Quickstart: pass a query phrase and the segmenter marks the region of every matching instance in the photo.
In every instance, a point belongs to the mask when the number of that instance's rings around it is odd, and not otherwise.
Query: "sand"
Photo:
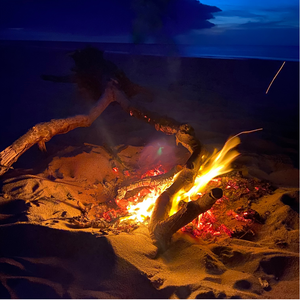
[[[69,220],[82,214],[82,206],[95,208],[88,211],[91,218],[98,212],[96,208],[110,200],[116,187],[139,176],[160,163],[167,169],[185,162],[189,154],[185,148],[175,145],[175,137],[156,132],[154,128],[130,117],[116,105],[111,105],[90,128],[77,129],[67,134],[53,138],[47,145],[48,154],[40,154],[36,146],[28,150],[1,179],[0,220],[0,298],[138,298],[205,299],[218,298],[299,299],[299,183],[298,156],[298,63],[288,62],[269,93],[265,95],[266,88],[282,62],[257,60],[227,60],[147,57],[107,54],[108,58],[124,69],[130,79],[148,88],[150,92],[147,97],[137,96],[132,100],[134,104],[192,125],[200,141],[210,151],[223,146],[228,137],[243,131],[264,127],[263,131],[241,136],[240,157],[233,163],[235,172],[242,175],[243,180],[268,183],[273,190],[254,200],[250,207],[264,217],[264,222],[253,227],[254,234],[237,237],[224,236],[213,239],[194,238],[189,233],[177,232],[167,250],[158,257],[146,226],[142,225],[130,232],[104,230],[95,227],[81,228],[71,226]],[[1,49],[5,75],[1,83],[8,99],[3,109],[9,112],[1,120],[3,149],[37,123],[86,111],[91,104],[84,101],[74,85],[58,84],[43,81],[38,77],[42,74],[68,74],[70,64],[63,49],[6,48]],[[122,172],[112,172],[114,167],[121,169],[119,158],[132,172],[130,179]],[[10,89],[17,83],[20,89]],[[156,154],[162,146],[162,155]],[[119,155],[114,156],[112,150]]]

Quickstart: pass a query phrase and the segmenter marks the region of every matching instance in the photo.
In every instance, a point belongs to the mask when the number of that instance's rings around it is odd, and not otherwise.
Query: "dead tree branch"
[[[162,131],[167,134],[175,134],[177,143],[182,143],[192,154],[186,165],[187,167],[192,168],[192,165],[196,160],[201,150],[201,144],[195,137],[193,128],[186,124],[181,125],[172,119],[162,118],[153,118],[151,113],[147,114],[131,106],[129,101],[125,94],[110,83],[101,97],[90,111],[88,115],[80,115],[64,119],[51,120],[50,122],[40,123],[34,126],[25,134],[18,139],[11,145],[5,149],[0,154],[0,176],[4,174],[20,156],[36,143],[41,150],[46,150],[45,143],[49,141],[54,136],[60,134],[64,134],[78,127],[89,127],[106,108],[110,103],[115,101],[119,103],[124,110],[130,114],[140,119],[145,120],[150,124],[154,126],[156,130]]]
[[[174,134],[176,138],[176,144],[180,143],[190,151],[191,155],[178,176],[171,186],[157,198],[150,222],[149,230],[155,244],[161,249],[165,248],[174,233],[179,229],[194,219],[196,216],[210,208],[216,200],[222,196],[222,190],[216,189],[202,198],[202,200],[191,204],[187,204],[172,217],[168,217],[174,195],[181,189],[188,190],[192,187],[199,167],[202,160],[202,147],[195,135],[193,128],[187,124],[181,124],[170,118],[164,118],[157,116],[152,113],[143,111],[133,107],[124,92],[110,83],[105,90],[101,97],[87,115],[80,115],[64,119],[53,120],[33,126],[29,131],[0,153],[0,175],[3,175],[20,156],[33,145],[37,143],[41,150],[46,150],[45,143],[49,141],[53,136],[66,133],[78,127],[89,127],[96,119],[107,107],[111,103],[115,101],[119,103],[124,110],[132,116],[145,121],[149,124],[155,127],[156,131],[161,131],[167,134]],[[175,169],[164,175],[164,179],[169,176],[173,177]],[[143,186],[150,180],[144,179],[142,182]],[[123,189],[121,194],[127,191]]]
[[[109,104],[115,100],[113,87],[110,83],[105,92],[95,105],[90,111],[88,115],[79,115],[63,119],[56,119],[49,121],[51,122],[40,123],[34,126],[25,134],[18,139],[11,145],[5,149],[0,154],[0,176],[4,174],[19,157],[26,151],[35,144],[37,144],[41,150],[46,150],[45,142],[47,142],[54,136],[60,134],[64,134],[78,127],[89,127],[106,108]]]

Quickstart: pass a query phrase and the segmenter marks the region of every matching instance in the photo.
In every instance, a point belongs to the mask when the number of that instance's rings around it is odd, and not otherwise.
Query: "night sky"
[[[0,5],[0,40],[14,39],[27,40],[78,41],[103,42],[167,43],[172,42],[184,44],[196,44],[209,46],[228,45],[272,45],[299,46],[299,0],[212,0],[208,1],[188,0],[45,0],[1,0]]]

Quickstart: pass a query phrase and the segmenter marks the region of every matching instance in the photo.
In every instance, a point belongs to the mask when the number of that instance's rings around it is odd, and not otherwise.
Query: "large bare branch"
[[[126,96],[121,90],[116,90],[116,101],[120,104],[122,108],[132,116],[141,120],[155,127],[155,129],[169,135],[175,134],[176,140],[176,144],[181,143],[191,153],[191,157],[187,160],[186,167],[191,168],[197,167],[193,164],[198,163],[200,154],[202,150],[201,144],[195,135],[194,129],[188,124],[182,124],[171,118],[158,116],[158,115],[151,112],[147,112],[132,106],[130,102]]]
[[[37,144],[41,150],[46,150],[45,143],[49,141],[54,136],[60,134],[64,134],[78,127],[89,127],[96,119],[107,107],[111,102],[115,101],[119,103],[123,109],[131,115],[139,119],[141,119],[154,126],[156,130],[161,131],[167,134],[175,134],[177,143],[180,143],[190,151],[192,155],[186,164],[190,168],[194,167],[191,165],[195,162],[199,155],[201,150],[201,143],[196,139],[193,128],[187,124],[180,124],[173,119],[153,116],[153,113],[147,113],[132,106],[124,92],[114,87],[112,83],[110,83],[101,97],[87,115],[79,115],[63,119],[55,119],[48,122],[40,123],[34,126],[25,134],[18,139],[11,145],[5,149],[0,154],[0,176],[3,175],[22,154],[35,144]]]
[[[0,176],[4,174],[19,157],[26,151],[35,144],[38,144],[41,150],[46,150],[45,146],[45,142],[47,142],[54,136],[60,134],[64,134],[78,127],[89,127],[106,108],[109,104],[115,100],[114,93],[114,89],[110,83],[101,97],[87,115],[79,115],[63,119],[54,119],[49,122],[40,123],[34,126],[25,134],[18,139],[11,145],[5,149],[0,154]]]
[[[168,217],[173,198],[180,189],[189,190],[193,184],[202,159],[203,150],[200,143],[196,137],[193,128],[187,124],[181,124],[172,119],[158,116],[150,112],[146,112],[133,107],[124,92],[110,82],[101,97],[87,115],[79,115],[64,119],[51,120],[50,122],[40,123],[32,127],[29,131],[0,153],[0,175],[4,174],[19,157],[27,150],[37,143],[41,150],[46,150],[45,143],[49,141],[53,136],[66,133],[78,127],[89,127],[108,106],[111,103],[115,101],[119,103],[124,110],[130,115],[142,120],[155,127],[156,131],[161,131],[167,134],[174,134],[176,138],[176,144],[180,143],[190,151],[191,155],[171,186],[164,191],[157,199],[155,205],[150,221],[149,228],[150,233],[153,240],[160,250],[165,249],[174,233],[179,229],[190,222],[201,213],[207,210],[213,205],[216,200],[222,196],[222,190],[218,189],[213,190],[198,201],[186,204],[175,215]],[[180,170],[176,167],[162,177],[166,180],[169,177],[174,177],[174,171]],[[153,183],[153,180],[145,179],[137,186]],[[129,189],[123,188],[118,195],[119,197]]]

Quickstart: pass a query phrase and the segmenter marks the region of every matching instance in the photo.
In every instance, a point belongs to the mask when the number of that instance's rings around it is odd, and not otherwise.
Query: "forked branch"
[[[218,198],[222,197],[222,190],[218,189],[214,189],[199,200],[188,203],[173,216],[168,217],[174,195],[181,189],[189,190],[193,184],[202,159],[202,147],[195,135],[193,128],[187,124],[181,124],[169,118],[163,118],[136,108],[132,106],[125,93],[110,82],[101,97],[87,115],[80,115],[64,119],[53,120],[33,126],[29,131],[0,153],[0,175],[3,175],[20,156],[27,150],[35,144],[37,144],[41,150],[46,150],[45,143],[49,141],[53,136],[60,134],[64,134],[78,127],[89,127],[113,101],[118,102],[125,111],[132,116],[145,121],[149,124],[154,126],[156,130],[161,131],[167,134],[174,134],[176,138],[176,144],[180,143],[190,151],[191,155],[188,160],[171,186],[158,197],[150,222],[149,229],[152,239],[161,251],[167,246],[173,234],[179,229],[190,222],[201,213],[209,209]],[[174,176],[174,172],[170,170],[170,176]]]
[[[34,145],[37,144],[41,150],[46,150],[45,143],[49,141],[53,136],[60,134],[64,134],[78,127],[89,127],[101,114],[108,106],[111,103],[115,101],[119,103],[124,110],[135,117],[145,120],[152,125],[158,130],[168,134],[175,134],[177,142],[179,142],[189,150],[192,154],[191,158],[201,150],[201,146],[197,139],[195,138],[193,130],[189,125],[185,124],[181,125],[174,120],[163,118],[145,118],[149,114],[141,111],[131,106],[129,101],[125,94],[114,86],[113,83],[109,83],[103,94],[87,115],[79,115],[63,119],[55,119],[48,122],[40,123],[34,126],[26,133],[5,149],[0,154],[0,176],[9,170],[13,163],[16,162],[21,155]],[[188,164],[192,163],[190,159],[187,163]]]

